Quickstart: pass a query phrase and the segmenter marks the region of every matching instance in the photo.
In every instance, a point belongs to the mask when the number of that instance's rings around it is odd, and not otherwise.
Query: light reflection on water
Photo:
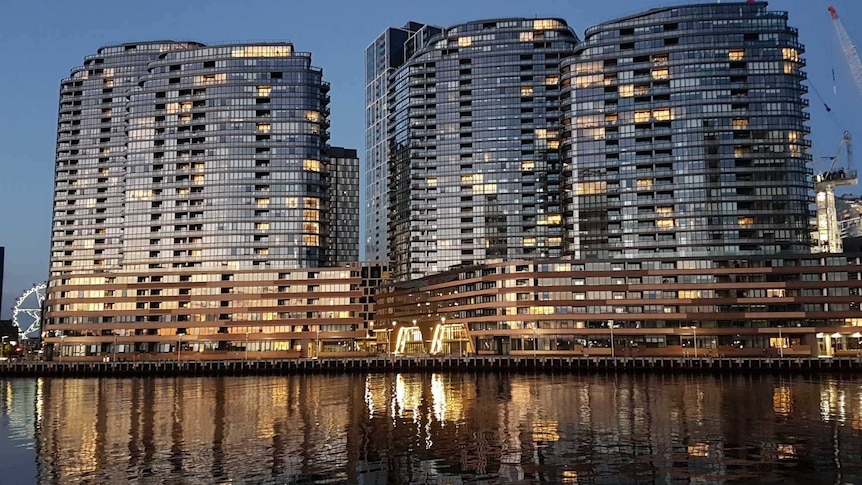
[[[358,483],[362,484],[559,483],[862,483],[862,387],[857,380],[763,377],[503,375],[419,374],[138,379],[25,379],[0,381],[0,483],[114,483]]]

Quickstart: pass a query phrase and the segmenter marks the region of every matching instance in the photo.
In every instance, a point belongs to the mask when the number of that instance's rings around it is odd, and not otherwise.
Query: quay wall
[[[781,358],[757,357],[702,357],[698,358],[656,357],[615,358],[607,357],[573,357],[471,356],[467,357],[381,357],[342,359],[241,360],[215,361],[67,362],[0,362],[0,377],[150,377],[330,373],[435,372],[488,372],[607,373],[617,372],[640,373],[727,373],[738,374],[779,372],[786,373],[862,373],[862,357],[820,358],[789,357]]]

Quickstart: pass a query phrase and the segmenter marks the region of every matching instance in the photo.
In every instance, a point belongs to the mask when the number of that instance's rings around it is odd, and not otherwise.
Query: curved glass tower
[[[328,332],[338,332],[338,338],[365,337],[359,302],[359,267],[316,269],[358,260],[358,161],[355,150],[328,146],[329,87],[307,53],[297,53],[289,43],[217,45],[165,41],[125,44],[101,48],[63,81],[60,95],[51,273],[46,305],[45,343],[61,346],[61,356],[72,358],[170,355],[188,349],[228,356],[240,349],[254,349],[272,356],[352,350],[352,339],[327,344]],[[289,284],[288,280],[309,281],[305,285]],[[318,277],[332,280],[321,285]]]
[[[562,63],[565,135],[564,157],[568,166],[572,234],[565,249],[578,258],[627,258],[766,254],[810,251],[810,212],[813,188],[807,163],[808,132],[801,43],[796,29],[787,26],[787,13],[766,11],[766,2],[747,4],[708,4],[661,8],[600,24],[587,30],[586,37],[573,56]]]
[[[571,54],[579,40],[562,19],[510,19],[474,21],[448,28],[408,59],[389,79],[387,136],[389,155],[389,260],[396,279],[416,278],[460,265],[501,258],[524,259],[560,256],[563,237],[562,167],[558,152],[560,140],[559,60]]]
[[[127,118],[128,136],[124,245],[124,265],[127,270],[174,267],[220,267],[225,264],[239,268],[263,265],[274,267],[313,267],[326,265],[329,166],[327,156],[328,85],[322,81],[322,70],[311,66],[310,54],[295,53],[291,44],[227,45],[168,52],[152,63],[130,96]]]

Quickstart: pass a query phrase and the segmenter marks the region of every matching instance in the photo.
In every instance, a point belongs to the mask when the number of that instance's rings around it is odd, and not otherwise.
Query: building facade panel
[[[656,259],[647,261],[581,260],[508,261],[463,268],[407,282],[394,283],[378,295],[376,324],[398,334],[402,327],[415,328],[423,334],[422,342],[432,340],[438,326],[463,326],[473,347],[479,354],[608,355],[645,356],[684,355],[692,353],[696,344],[704,356],[733,355],[857,355],[862,337],[862,256],[849,254],[824,257],[817,255]],[[414,352],[429,352],[430,348],[426,344],[415,348]]]
[[[246,359],[366,355],[372,325],[374,296],[383,274],[380,266],[352,265],[339,267],[283,270],[168,270],[146,277],[139,272],[115,272],[105,275],[71,275],[59,280],[61,291],[52,293],[48,302],[49,333],[44,342],[60,347],[53,358],[87,360],[106,358],[136,360],[181,358],[183,352],[186,359]]]

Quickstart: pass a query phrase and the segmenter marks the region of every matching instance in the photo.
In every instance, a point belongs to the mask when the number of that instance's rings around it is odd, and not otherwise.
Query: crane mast
[[[817,174],[815,180],[817,215],[817,245],[814,251],[823,252],[843,252],[843,246],[835,201],[834,188],[841,186],[857,185],[857,173],[852,168],[852,142],[850,133],[845,131],[838,152],[835,157],[830,157],[832,161],[828,170]],[[828,8],[844,56],[850,68],[851,74],[860,94],[862,94],[862,66],[856,48],[841,21],[835,8],[831,6]],[[846,168],[837,166],[836,162],[841,153],[842,148],[846,150]]]

